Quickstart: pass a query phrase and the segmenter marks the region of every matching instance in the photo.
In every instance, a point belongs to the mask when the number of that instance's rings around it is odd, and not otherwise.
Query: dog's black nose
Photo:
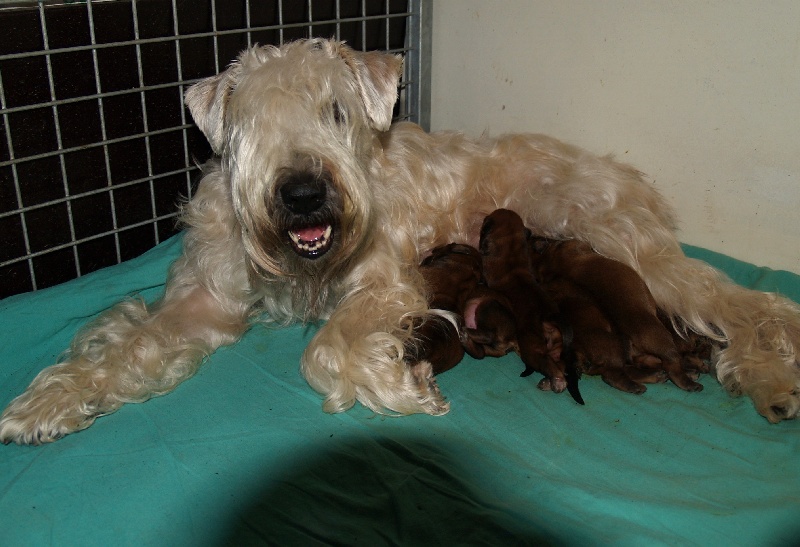
[[[312,174],[299,174],[294,176],[280,187],[280,196],[285,206],[293,213],[307,215],[321,208],[325,202],[326,198],[326,187],[325,183],[320,181]]]

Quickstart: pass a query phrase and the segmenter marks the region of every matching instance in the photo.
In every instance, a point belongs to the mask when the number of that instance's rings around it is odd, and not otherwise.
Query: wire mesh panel
[[[210,157],[211,151],[202,134],[194,126],[181,100],[187,85],[221,71],[244,48],[253,44],[277,44],[311,36],[340,38],[361,51],[380,49],[407,54],[406,71],[395,112],[396,118],[426,123],[425,97],[421,97],[420,64],[425,62],[424,2],[413,0],[92,0],[80,2],[30,2],[0,3],[0,211],[0,297],[50,286],[138,255],[176,233],[177,203],[191,195],[198,175],[197,165]]]

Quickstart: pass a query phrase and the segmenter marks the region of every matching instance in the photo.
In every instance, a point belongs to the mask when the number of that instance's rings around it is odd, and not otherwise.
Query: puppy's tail
[[[579,390],[578,384],[581,374],[577,364],[577,356],[573,342],[574,335],[572,327],[567,321],[561,321],[562,329],[562,360],[565,366],[565,377],[567,385],[567,390],[574,400],[581,405],[586,405]]]

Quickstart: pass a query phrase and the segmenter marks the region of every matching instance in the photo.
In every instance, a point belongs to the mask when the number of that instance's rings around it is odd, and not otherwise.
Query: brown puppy
[[[488,288],[482,282],[481,254],[474,247],[453,243],[435,248],[419,267],[428,289],[430,308],[453,312],[464,324],[464,335],[460,336],[455,326],[443,317],[432,316],[417,328],[420,341],[413,356],[418,360],[429,360],[435,375],[455,367],[462,359],[465,347],[470,356],[481,358],[487,355],[496,356],[504,355],[516,347],[516,328],[509,304],[502,295]]]
[[[470,297],[465,303],[463,314],[465,333],[463,340],[467,353],[474,358],[481,359],[486,356],[500,357],[512,351],[518,352],[518,347],[516,325],[511,304],[503,294],[488,287],[483,283],[478,286]]]
[[[527,231],[520,216],[508,209],[498,209],[485,218],[481,229],[479,246],[483,261],[484,278],[490,287],[503,293],[511,303],[517,328],[518,352],[525,366],[524,376],[536,371],[546,376],[538,385],[542,389],[562,392],[566,387],[577,402],[584,404],[577,388],[578,378],[573,354],[569,368],[561,358],[562,348],[562,330],[559,326],[558,308],[537,283],[530,268],[527,246]]]
[[[536,271],[537,278],[545,283],[559,277],[566,278],[588,292],[620,333],[630,341],[630,357],[635,364],[644,368],[662,367],[672,382],[682,389],[689,391],[700,391],[704,387],[690,378],[683,369],[680,355],[672,336],[659,319],[655,302],[644,281],[633,269],[622,263],[599,255],[588,244],[575,240],[552,241],[540,238],[532,244],[534,252],[540,254]]]
[[[425,280],[430,308],[449,311],[460,315],[462,295],[471,292],[481,279],[480,257],[475,258],[469,250],[451,245],[435,248],[429,256],[421,263],[419,270]],[[455,367],[463,359],[464,351],[458,330],[455,325],[445,318],[432,315],[416,328],[419,341],[412,356],[412,361],[428,360],[435,375]]]
[[[642,369],[628,366],[628,353],[622,338],[613,328],[611,323],[589,293],[566,278],[559,277],[543,284],[543,288],[554,299],[561,313],[573,328],[573,342],[580,370],[588,375],[599,375],[606,384],[629,393],[640,394],[646,391],[645,383],[656,383],[666,381],[666,375],[662,370]],[[532,253],[532,267],[536,268],[537,260],[541,255]]]

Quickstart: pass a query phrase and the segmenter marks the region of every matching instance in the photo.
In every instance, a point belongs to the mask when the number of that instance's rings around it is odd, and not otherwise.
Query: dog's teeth
[[[332,226],[328,225],[319,236],[312,240],[308,241],[300,237],[299,233],[292,231],[288,232],[289,236],[296,248],[307,253],[313,253],[327,246],[332,232]]]

